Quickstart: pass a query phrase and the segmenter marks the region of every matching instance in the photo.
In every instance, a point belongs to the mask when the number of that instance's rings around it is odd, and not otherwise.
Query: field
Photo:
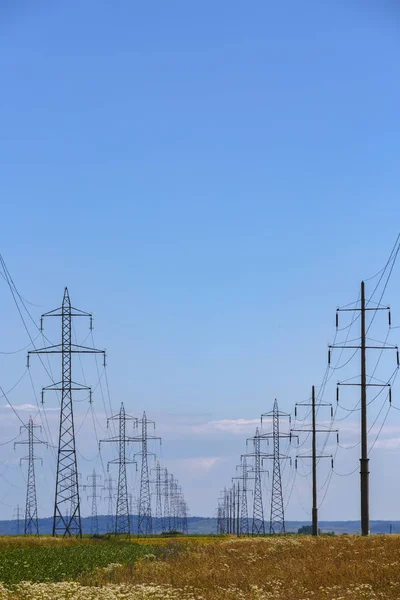
[[[113,540],[100,539],[66,540],[43,537],[39,538],[7,537],[0,538],[0,599],[49,600],[55,598],[74,600],[154,600],[158,599],[181,600],[247,599],[254,600],[297,600],[400,599],[400,536],[373,536],[369,538],[350,536],[322,536],[316,539],[306,536],[286,535],[256,539],[203,536],[169,539],[152,538],[117,542]]]

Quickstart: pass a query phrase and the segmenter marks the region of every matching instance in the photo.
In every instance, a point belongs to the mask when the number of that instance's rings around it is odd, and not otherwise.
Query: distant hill
[[[322,533],[331,532],[338,534],[346,533],[351,534],[359,533],[360,527],[360,521],[319,521],[319,527]],[[199,517],[189,517],[188,522],[189,534],[205,534],[216,533],[217,529],[217,522],[215,518]],[[400,521],[371,521],[370,525],[371,533],[390,533],[392,526],[392,533],[400,533]],[[16,520],[7,520],[5,521],[0,521],[0,535],[17,535],[17,524]],[[41,534],[51,534],[52,530],[52,518],[41,518],[39,521],[39,529]],[[305,525],[311,525],[310,521],[286,521],[286,532],[297,532],[299,528]],[[104,515],[98,515],[99,531],[100,534],[107,532],[107,521],[108,517]],[[91,534],[91,517],[86,517],[82,519],[83,534]],[[132,533],[136,533],[137,529],[137,515],[131,516],[131,523]],[[153,518],[153,527],[157,533],[160,531],[159,523],[157,519]],[[20,532],[22,535],[24,528],[24,523],[22,519],[20,522]],[[268,530],[269,523],[266,522],[266,533]],[[251,530],[251,521],[249,521],[250,528]]]

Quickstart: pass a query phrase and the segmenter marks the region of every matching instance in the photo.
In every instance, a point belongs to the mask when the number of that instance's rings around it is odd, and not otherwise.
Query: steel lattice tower
[[[107,522],[107,533],[110,534],[113,532],[115,523],[114,518],[114,498],[113,481],[111,475],[106,479],[106,486],[102,487],[102,491],[107,491],[107,495],[104,499],[108,501]]]
[[[145,411],[141,421],[139,421],[142,427],[142,436],[134,441],[140,442],[142,446],[142,451],[136,454],[141,456],[141,468],[140,491],[139,499],[138,522],[138,535],[150,535],[153,531],[152,522],[150,484],[148,461],[149,454],[155,456],[154,454],[148,451],[148,439],[154,439],[161,440],[161,438],[148,435],[148,424],[151,423],[155,429],[155,423],[147,418]]]
[[[92,326],[92,315],[71,306],[68,290],[65,287],[63,301],[61,307],[43,314],[41,320],[41,330],[44,317],[61,317],[62,329],[62,343],[37,350],[28,351],[28,367],[30,354],[61,354],[62,360],[62,378],[60,382],[50,385],[42,390],[61,391],[61,405],[55,498],[53,520],[53,536],[60,534],[67,536],[74,534],[82,536],[78,475],[75,439],[72,391],[77,390],[88,390],[88,387],[77,383],[72,380],[72,355],[78,353],[100,353],[105,356],[104,351],[94,349],[72,343],[72,317],[90,317],[90,326]],[[68,517],[66,515],[69,506],[71,511]]]
[[[13,517],[16,521],[16,535],[20,535],[20,524],[22,513],[19,505],[19,503],[14,511],[14,513]]]
[[[38,439],[34,440],[34,428],[42,429],[34,424],[31,416],[27,425],[21,426],[20,431],[28,430],[28,440],[17,442],[15,442],[14,447],[18,444],[28,445],[28,456],[20,459],[20,463],[24,460],[28,461],[28,467],[27,488],[26,499],[25,518],[24,533],[30,535],[34,534],[39,535],[37,503],[36,489],[35,470],[34,464],[37,459],[34,455],[34,444],[41,444],[46,443]]]
[[[263,507],[262,488],[261,482],[262,464],[263,459],[268,458],[267,454],[261,451],[261,436],[259,432],[259,428],[257,428],[254,437],[248,439],[247,442],[252,440],[254,449],[253,453],[243,455],[242,458],[247,457],[252,457],[254,460],[254,466],[253,470],[254,474],[253,513],[252,526],[252,535],[258,536],[259,535],[265,535],[265,528]]]
[[[164,524],[166,531],[170,531],[171,529],[170,507],[169,494],[169,480],[168,471],[165,467],[164,472],[163,488],[164,498]]]
[[[273,442],[273,453],[272,457],[273,461],[272,489],[271,494],[270,529],[270,534],[281,533],[285,532],[284,508],[281,475],[281,470],[280,466],[281,460],[289,458],[288,456],[280,454],[280,438],[292,438],[292,433],[284,434],[280,433],[280,416],[289,417],[290,423],[290,414],[279,411],[277,399],[275,399],[272,412],[264,413],[261,417],[261,421],[264,416],[272,417],[273,421],[273,428],[272,432],[263,434],[261,437],[264,439],[268,439],[272,438]],[[269,455],[267,458],[271,458]]]
[[[156,479],[151,483],[155,483],[155,494],[156,498],[155,509],[155,519],[154,533],[156,533],[159,528],[161,533],[165,531],[165,527],[163,515],[162,510],[162,497],[161,474],[161,468],[158,460],[156,467],[154,470],[156,474]]]
[[[169,474],[169,487],[170,509],[171,531],[175,531],[177,526],[176,519],[176,507],[175,486],[175,482],[173,474]]]
[[[92,490],[92,494],[88,495],[87,500],[92,499],[91,522],[91,535],[93,536],[99,534],[98,520],[97,499],[101,499],[97,494],[97,479],[101,479],[101,476],[96,474],[95,470],[93,470],[93,473],[86,478],[91,481],[91,484],[86,484],[84,487],[85,492],[88,488]]]
[[[115,524],[114,532],[116,536],[122,534],[130,536],[130,521],[128,501],[126,464],[135,464],[135,460],[130,460],[126,458],[126,444],[136,441],[136,438],[132,437],[126,435],[126,421],[131,420],[137,424],[137,418],[126,415],[123,403],[121,403],[120,413],[107,419],[107,426],[109,426],[109,422],[113,420],[118,420],[119,424],[119,435],[108,439],[100,440],[99,444],[107,442],[118,443],[119,451],[119,455],[117,459],[108,462],[108,468],[110,464],[118,464],[119,468]]]
[[[240,511],[239,528],[238,535],[249,535],[248,509],[247,494],[249,490],[248,485],[248,480],[249,480],[247,464],[246,456],[243,456],[242,463],[236,467],[241,471],[241,475],[233,478],[242,481],[242,488],[240,491],[240,499],[239,497]]]

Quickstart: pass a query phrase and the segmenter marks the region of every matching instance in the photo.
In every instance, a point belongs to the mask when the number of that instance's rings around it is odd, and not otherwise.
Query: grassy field
[[[316,539],[306,536],[287,535],[257,539],[218,538],[209,536],[169,539],[146,539],[116,542],[112,540],[67,540],[48,538],[0,538],[0,599],[48,600],[52,599],[85,600],[148,600],[152,599],[187,600],[241,599],[262,600],[359,600],[385,599],[392,600],[400,598],[400,536],[374,536],[367,539],[353,536],[321,537]]]

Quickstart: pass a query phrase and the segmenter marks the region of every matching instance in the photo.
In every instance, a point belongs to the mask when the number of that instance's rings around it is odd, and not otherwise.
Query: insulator
[[[297,457],[295,460],[295,468],[297,471]]]
[[[90,329],[92,332],[93,328],[93,318],[91,314],[90,316]]]
[[[90,388],[89,393],[89,403],[92,404],[92,391]]]
[[[400,366],[399,353],[398,349],[396,350],[397,358],[397,364],[398,368]]]
[[[339,432],[337,432],[337,444],[339,444]]]
[[[106,365],[106,354],[104,351],[103,358],[103,366],[105,369]]]
[[[390,386],[389,391],[389,402],[391,405],[392,401],[392,390]]]
[[[331,406],[331,418],[333,418],[333,406]]]
[[[336,328],[338,328],[339,322],[338,310],[336,313]]]
[[[329,348],[328,353],[328,365],[332,364],[331,363],[331,351]]]
[[[294,415],[296,419],[297,417],[297,407],[295,404]]]
[[[30,356],[28,352],[27,356],[27,360],[26,367],[29,368],[30,368]]]
[[[42,388],[41,395],[41,402],[43,406],[44,403],[44,391]]]
[[[339,401],[339,386],[337,386],[336,393],[336,400],[338,404]]]
[[[40,331],[43,331],[43,317],[41,317],[40,320]]]
[[[292,465],[292,459],[290,456],[290,468]]]
[[[333,458],[331,458],[331,469],[333,470],[334,465],[333,462]]]
[[[391,326],[391,312],[389,309],[388,314],[388,324],[390,328]]]
[[[291,416],[289,413],[289,424],[291,424]]]

